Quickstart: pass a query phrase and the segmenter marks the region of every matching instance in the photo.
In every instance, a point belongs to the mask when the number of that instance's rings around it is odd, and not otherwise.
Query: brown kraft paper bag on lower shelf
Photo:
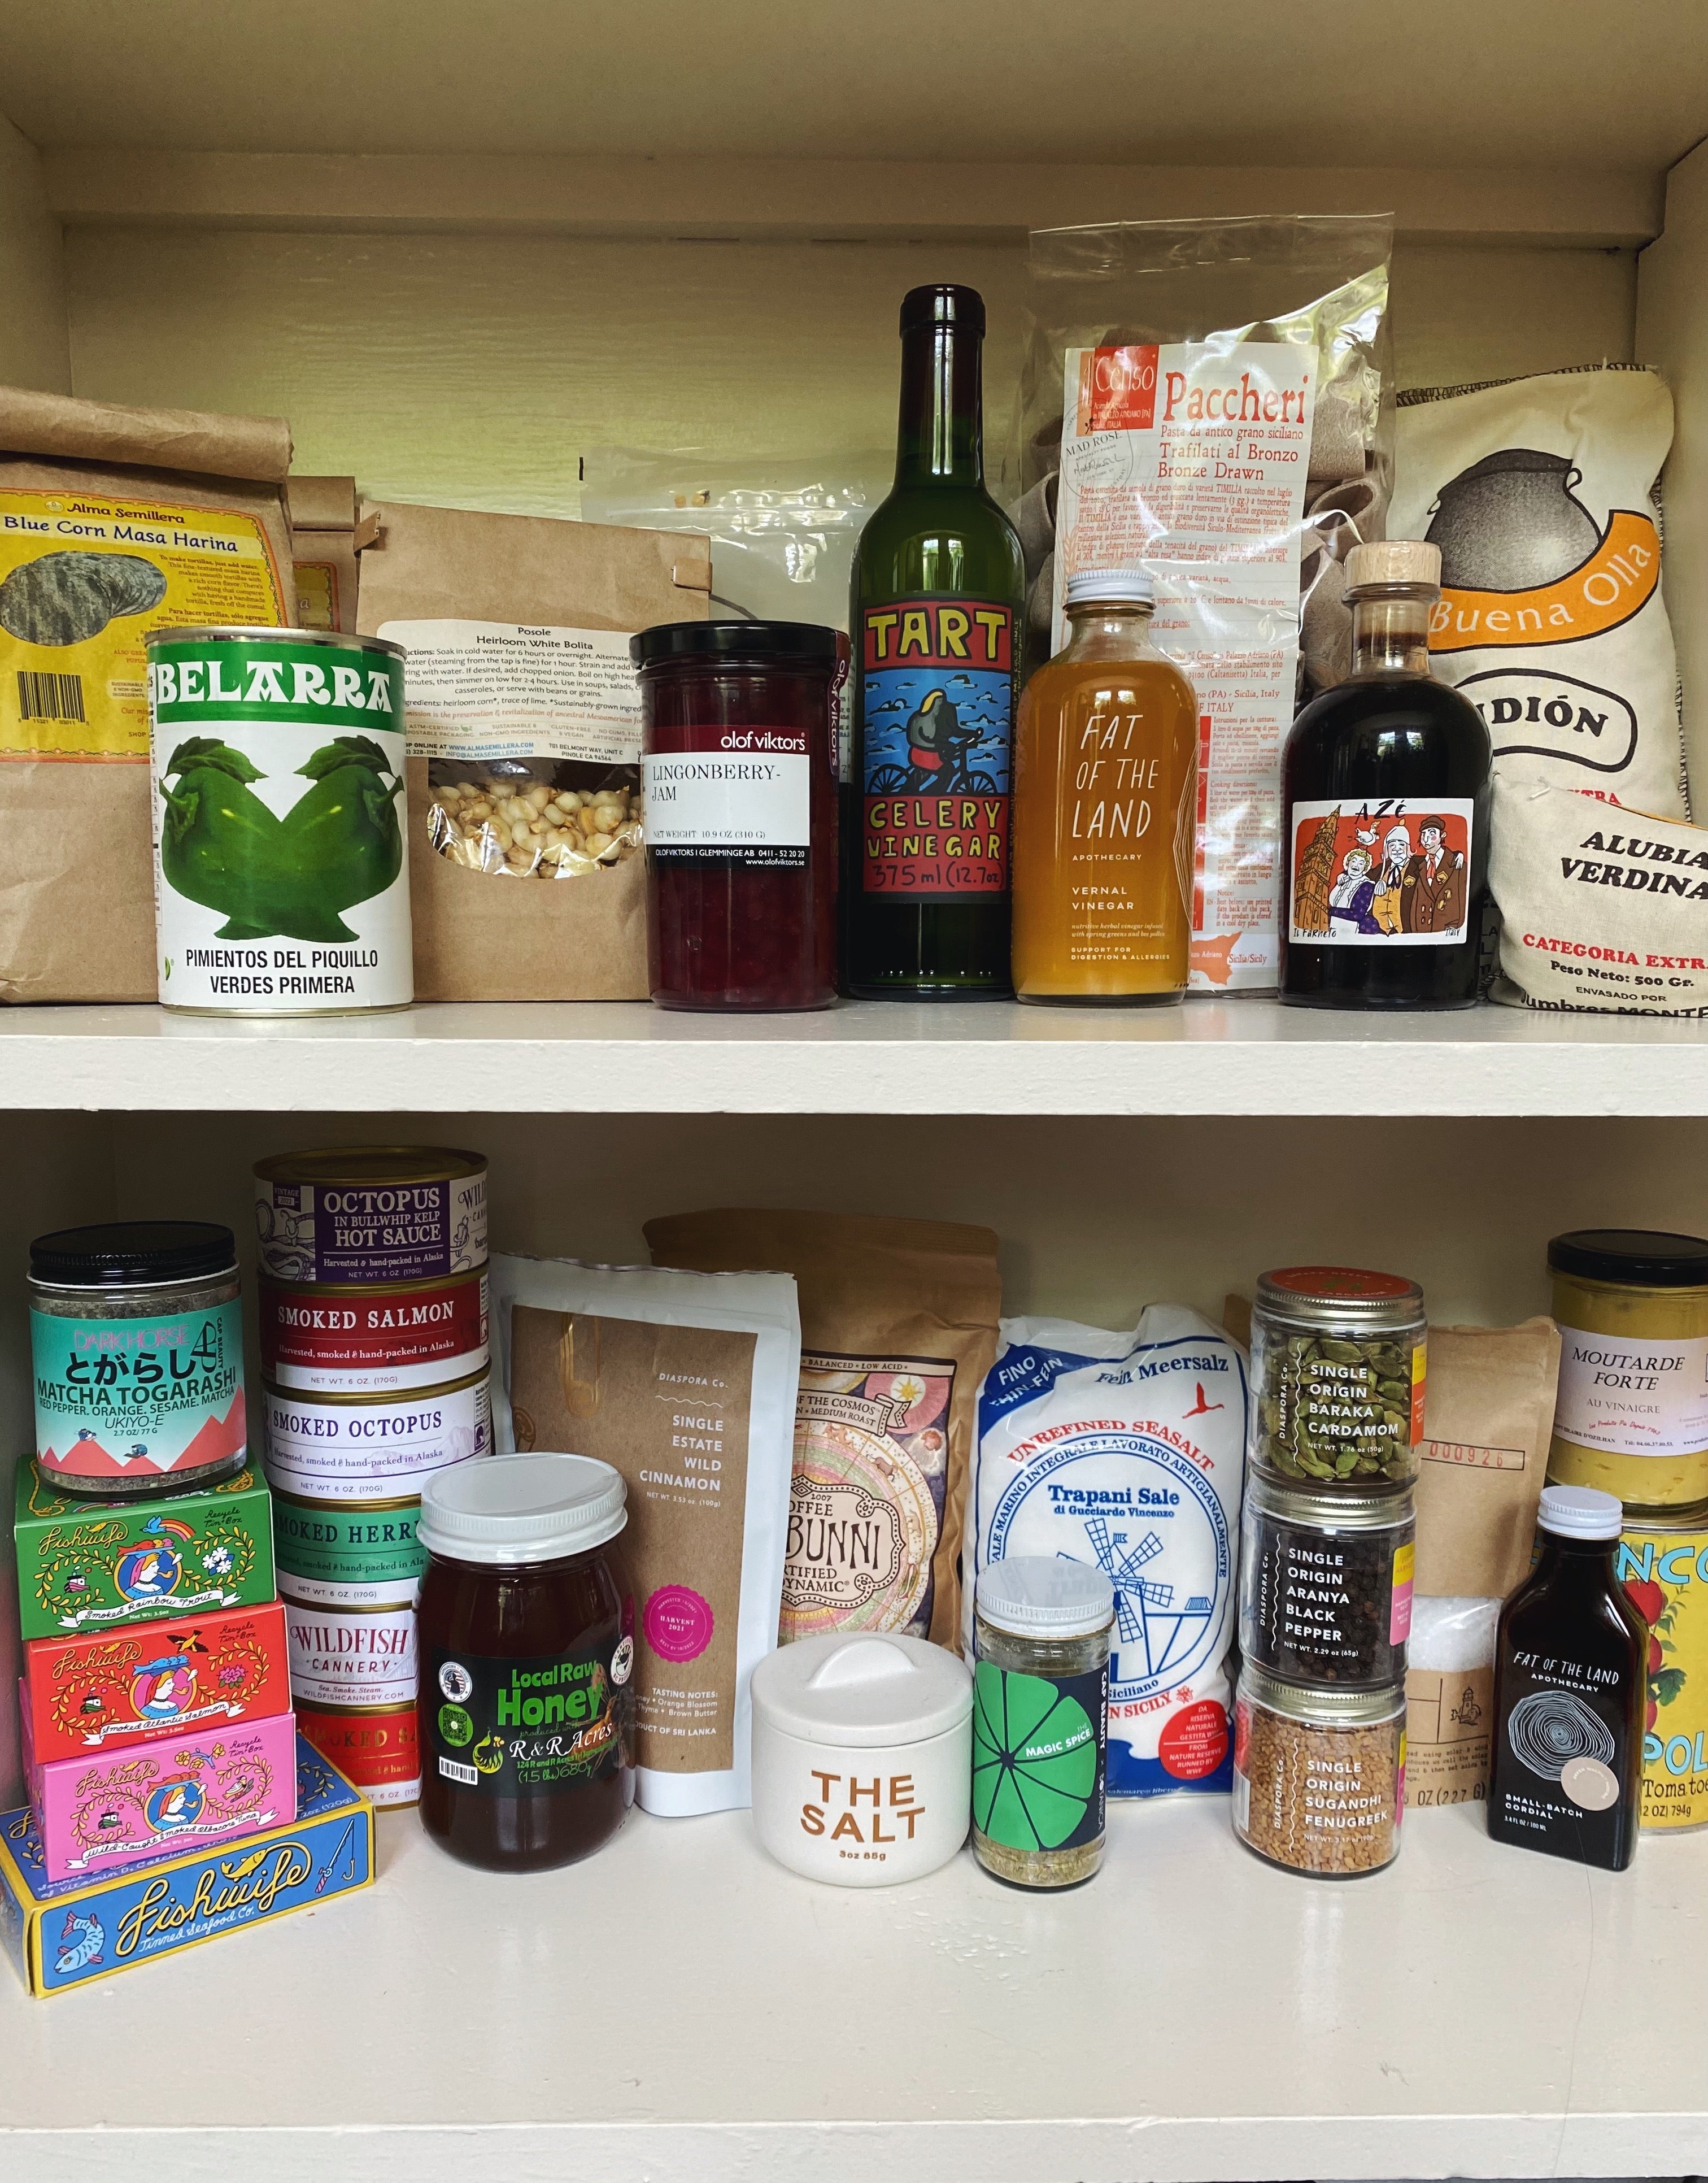
[[[351,634],[356,632],[358,569],[355,545],[357,492],[354,476],[305,476],[291,478],[286,497],[291,527],[297,626],[306,629]]]
[[[152,1002],[157,993],[145,635],[152,628],[215,624],[283,626],[295,619],[291,542],[281,492],[291,452],[286,420],[124,407],[0,386],[0,999],[8,1002]]]
[[[769,1270],[793,1274],[799,1292],[802,1352],[780,1641],[840,1628],[897,1631],[957,1647],[960,1613],[958,1553],[980,1385],[995,1355],[1001,1297],[995,1232],[980,1227],[904,1218],[729,1208],[652,1219],[643,1229],[655,1264],[702,1271]]]
[[[484,762],[469,755],[487,742],[508,761],[524,750],[542,753],[536,775],[552,775],[553,754],[597,750],[607,773],[639,767],[639,701],[626,652],[627,636],[656,623],[707,619],[711,578],[709,543],[703,538],[563,520],[388,503],[367,503],[357,534],[360,552],[359,629],[406,645],[408,830],[417,1002],[647,999],[645,858],[624,853],[569,878],[515,877],[502,869],[471,869],[438,853],[430,835],[430,769],[483,772]]]

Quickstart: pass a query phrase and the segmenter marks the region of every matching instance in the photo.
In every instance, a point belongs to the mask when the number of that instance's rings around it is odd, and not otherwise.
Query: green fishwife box
[[[276,1596],[269,1491],[258,1469],[245,1469],[219,1485],[177,1496],[112,1502],[67,1497],[44,1483],[33,1457],[18,1464],[14,1524],[22,1634],[25,1640],[137,1625],[233,1606],[265,1604]]]

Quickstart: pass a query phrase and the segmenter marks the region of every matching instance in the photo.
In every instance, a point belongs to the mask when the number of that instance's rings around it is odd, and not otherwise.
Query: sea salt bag
[[[1395,477],[1387,535],[1430,540],[1442,550],[1442,595],[1430,630],[1431,672],[1476,704],[1492,735],[1496,770],[1614,797],[1622,804],[1664,816],[1686,816],[1675,648],[1660,585],[1661,551],[1655,489],[1673,435],[1672,399],[1664,381],[1651,370],[1612,366],[1547,374],[1468,389],[1414,391],[1399,397]]]
[[[1115,1797],[1228,1790],[1231,1785],[1228,1657],[1234,1638],[1234,1586],[1246,1424],[1247,1378],[1245,1352],[1223,1332],[1182,1307],[1151,1305],[1130,1335],[1045,1318],[1004,1319],[998,1356],[980,1391],[978,1453],[963,1550],[962,1651],[974,1659],[973,1608],[977,1575],[1008,1556],[1045,1554],[1097,1564],[1112,1577],[1118,1603],[1111,1650],[1107,1787]]]
[[[801,1339],[796,1283],[790,1275],[757,1272],[699,1273],[494,1255],[490,1275],[500,1364],[492,1398],[500,1450],[549,1449],[591,1456],[613,1464],[626,1481],[628,1523],[617,1547],[633,1584],[637,1796],[643,1808],[663,1815],[691,1815],[750,1803],[751,1679],[754,1665],[776,1645],[789,1510]]]

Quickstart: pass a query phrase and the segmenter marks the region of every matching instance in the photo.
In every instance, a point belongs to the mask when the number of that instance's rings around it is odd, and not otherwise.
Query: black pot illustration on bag
[[[1572,491],[1583,475],[1570,458],[1531,449],[1512,448],[1490,453],[1444,486],[1433,508],[1426,539],[1441,549],[1443,588],[1464,591],[1519,592],[1546,586],[1568,575],[1594,553],[1601,537],[1596,522]]]

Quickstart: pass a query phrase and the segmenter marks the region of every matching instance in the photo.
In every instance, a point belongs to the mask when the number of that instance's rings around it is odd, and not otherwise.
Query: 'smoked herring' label
[[[273,1014],[343,1013],[408,1005],[413,997],[411,920],[402,817],[404,753],[402,653],[380,641],[289,630],[167,630],[149,634],[148,672],[158,994],[163,1006],[199,1012]]]
[[[297,1502],[282,1494],[274,1496],[273,1505],[278,1571],[291,1597],[307,1603],[337,1607],[415,1605],[427,1556],[415,1537],[420,1503],[416,1498],[394,1505],[368,1503],[352,1506]]]

